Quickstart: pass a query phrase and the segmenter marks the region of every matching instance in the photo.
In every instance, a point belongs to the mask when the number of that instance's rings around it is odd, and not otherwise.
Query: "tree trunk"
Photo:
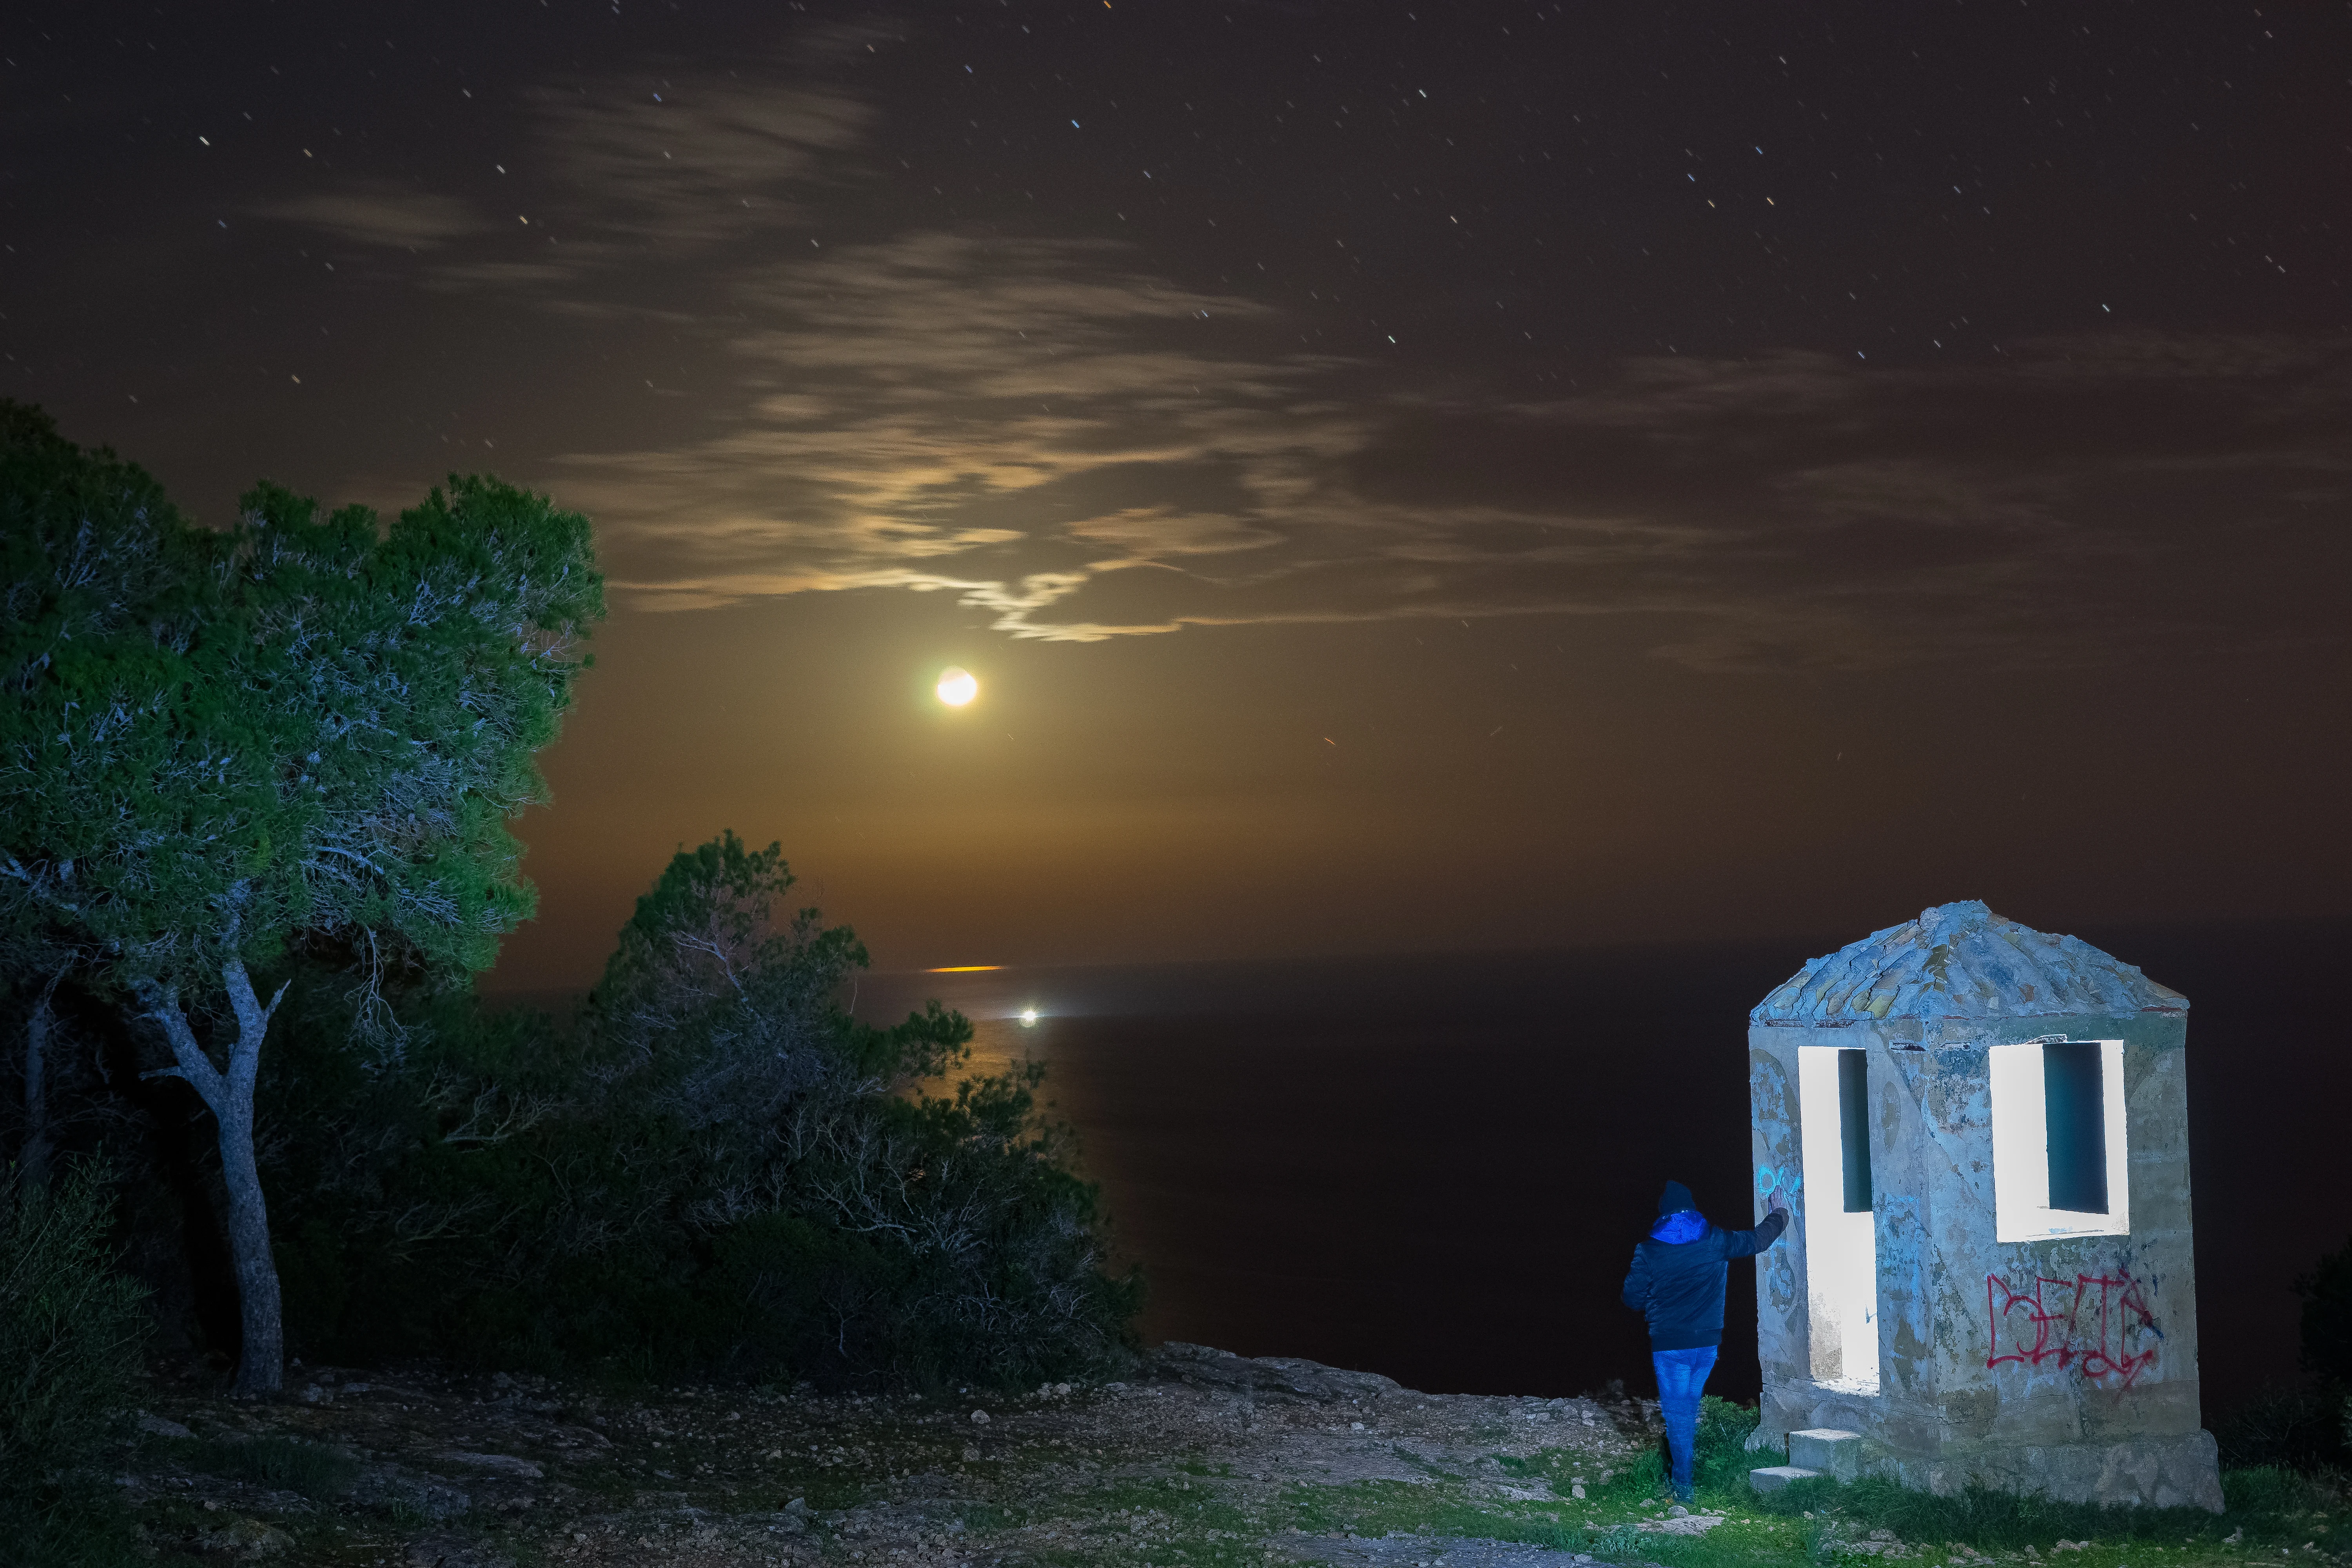
[[[177,1063],[166,1072],[188,1080],[215,1117],[228,1210],[226,1228],[239,1298],[241,1342],[234,1391],[241,1395],[277,1392],[283,1384],[283,1336],[280,1297],[254,1146],[254,1094],[261,1042],[284,988],[266,1005],[259,1002],[242,961],[230,960],[221,973],[239,1026],[226,1074],[215,1068],[197,1042],[173,992],[163,992],[154,1000],[149,1015],[163,1026]]]
[[[54,1030],[53,995],[67,972],[62,966],[51,976],[36,1000],[27,1021],[24,1076],[24,1103],[27,1129],[18,1173],[24,1192],[45,1192],[48,1184],[50,1144],[45,1089],[46,1064]]]
[[[234,1390],[240,1394],[276,1392],[282,1386],[283,1339],[279,1285],[274,1265],[265,1201],[255,1156],[249,1084],[242,1106],[230,1115],[217,1117],[223,1175],[228,1199],[227,1233],[240,1304],[240,1352]]]

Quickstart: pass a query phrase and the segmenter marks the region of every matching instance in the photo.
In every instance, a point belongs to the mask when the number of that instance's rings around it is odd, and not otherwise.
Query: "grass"
[[[2332,1487],[2282,1468],[2255,1468],[2224,1472],[2225,1513],[2074,1503],[1977,1489],[1945,1498],[1912,1491],[1882,1479],[1844,1485],[1823,1479],[1759,1497],[1748,1485],[1748,1470],[1775,1458],[1744,1448],[1756,1416],[1738,1406],[1710,1398],[1702,1421],[1693,1511],[1722,1515],[1725,1522],[1700,1537],[1672,1536],[1637,1527],[1664,1515],[1667,1488],[1663,1458],[1653,1451],[1605,1466],[1580,1450],[1555,1449],[1523,1458],[1494,1456],[1494,1473],[1518,1483],[1542,1481],[1566,1494],[1574,1477],[1584,1478],[1584,1500],[1507,1501],[1466,1495],[1440,1476],[1431,1484],[1366,1482],[1345,1488],[1293,1487],[1262,1526],[1375,1536],[1398,1533],[1510,1541],[1583,1552],[1606,1562],[1646,1562],[1670,1568],[1731,1568],[1735,1564],[1809,1568],[1876,1561],[1844,1549],[1883,1530],[1914,1549],[1903,1561],[1922,1565],[1990,1557],[2097,1568],[2124,1564],[2247,1562],[2284,1550],[2305,1562],[2305,1542],[2330,1554],[2329,1530],[2343,1505]]]
[[[0,1568],[149,1568],[133,1517],[102,1486],[79,1482],[66,1486],[47,1485],[33,1492],[0,1499]]]
[[[359,1461],[341,1450],[289,1437],[266,1436],[248,1439],[180,1439],[176,1445],[181,1458],[192,1468],[219,1477],[246,1481],[275,1490],[292,1491],[317,1502],[331,1501],[347,1492],[359,1474]]]
[[[1887,1568],[1973,1568],[1990,1556],[2014,1568],[2202,1568],[2326,1561],[2338,1496],[2327,1487],[2283,1468],[2225,1470],[2226,1514],[2100,1507],[1979,1491],[1937,1499],[1875,1479],[1847,1486],[1818,1479],[1759,1498],[1748,1487],[1748,1469],[1776,1458],[1745,1449],[1755,1414],[1717,1399],[1703,1406],[1695,1508],[1725,1520],[1705,1536],[1681,1537],[1639,1528],[1666,1516],[1665,1469],[1656,1450],[1607,1458],[1565,1447],[1522,1457],[1499,1451],[1509,1435],[1496,1429],[1493,1451],[1406,1479],[1236,1489],[1232,1466],[1192,1452],[1142,1455],[1168,1470],[1139,1479],[1109,1474],[1135,1459],[1123,1448],[976,1437],[960,1422],[914,1418],[814,1432],[772,1459],[748,1466],[733,1432],[670,1412],[623,1424],[662,1448],[631,1445],[593,1465],[594,1491],[679,1490],[716,1513],[767,1512],[804,1496],[814,1513],[806,1544],[829,1561],[873,1547],[872,1528],[856,1518],[827,1523],[821,1516],[889,1496],[908,1479],[944,1470],[989,1499],[957,1505],[971,1539],[1016,1531],[990,1549],[1037,1568],[1275,1568],[1287,1561],[1285,1532],[1484,1539],[1569,1549],[1609,1563],[1698,1568],[1880,1568],[1849,1548],[1883,1531],[1910,1548]],[[356,1464],[337,1450],[283,1436],[246,1441],[184,1439],[170,1445],[191,1467],[323,1500],[347,1491]],[[88,1555],[71,1568],[115,1568],[116,1560]],[[302,1541],[310,1510],[282,1522]],[[961,1458],[974,1441],[989,1450],[982,1461]],[[0,1542],[0,1568],[15,1567]]]

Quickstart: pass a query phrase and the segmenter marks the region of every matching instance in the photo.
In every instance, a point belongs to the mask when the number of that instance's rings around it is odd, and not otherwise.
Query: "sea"
[[[1074,1131],[1085,1175],[1098,1184],[1112,1248],[1149,1283],[1141,1334],[1378,1372],[1421,1391],[1569,1395],[1649,1378],[1643,1325],[1618,1300],[1625,1267],[1665,1179],[1684,1180],[1718,1224],[1750,1224],[1745,1016],[1769,991],[1846,937],[1744,943],[863,975],[851,1000],[859,1017],[884,1024],[934,997],[974,1020],[974,1071],[1041,1060],[1049,1114]],[[2297,1381],[2297,1276],[2352,1239],[2352,1069],[2341,998],[2352,920],[2121,926],[2077,932],[2189,996],[2190,1129],[2201,1367],[2207,1419],[2267,1387]],[[1745,1399],[1758,1393],[1752,1265],[1735,1264],[1724,1352],[1709,1390]]]

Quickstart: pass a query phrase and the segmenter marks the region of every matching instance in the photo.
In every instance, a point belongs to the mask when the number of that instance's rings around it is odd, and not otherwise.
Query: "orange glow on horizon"
[[[972,964],[974,965],[945,966],[928,969],[922,972],[933,973],[974,973],[1000,970],[1005,966],[998,964]]]

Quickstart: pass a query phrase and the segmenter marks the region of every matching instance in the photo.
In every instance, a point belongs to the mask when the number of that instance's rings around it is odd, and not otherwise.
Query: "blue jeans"
[[[1692,1487],[1694,1446],[1704,1384],[1718,1355],[1717,1346],[1652,1352],[1662,1412],[1672,1461],[1672,1483],[1677,1498],[1685,1498]]]

